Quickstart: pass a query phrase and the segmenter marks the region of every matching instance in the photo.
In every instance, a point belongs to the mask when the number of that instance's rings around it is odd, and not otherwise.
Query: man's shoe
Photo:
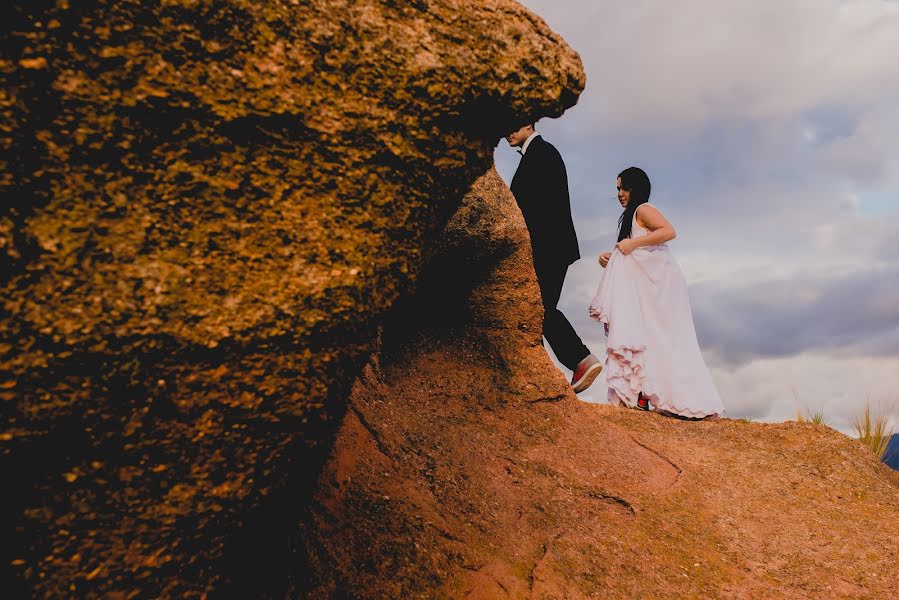
[[[602,370],[602,363],[592,354],[590,354],[578,364],[574,372],[571,383],[574,392],[579,393],[587,389],[593,382]]]

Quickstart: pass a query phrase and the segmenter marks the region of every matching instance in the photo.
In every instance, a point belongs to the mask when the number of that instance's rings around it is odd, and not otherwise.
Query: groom
[[[530,124],[506,135],[509,146],[517,148],[522,157],[510,186],[512,192],[523,214],[530,234],[534,264],[544,308],[543,334],[559,360],[574,373],[570,384],[577,394],[591,385],[602,369],[600,362],[585,346],[567,319],[557,307],[568,266],[581,257],[571,215],[567,176],[564,163],[557,149],[536,133],[534,124]]]

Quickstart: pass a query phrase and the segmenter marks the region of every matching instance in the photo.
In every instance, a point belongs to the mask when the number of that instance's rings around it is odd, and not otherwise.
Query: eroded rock
[[[498,135],[526,119],[559,114],[574,103],[585,81],[579,58],[546,25],[512,1],[345,1],[176,0],[103,2],[15,2],[6,11],[0,67],[2,82],[0,257],[3,269],[0,332],[4,564],[18,583],[13,589],[39,596],[88,593],[179,597],[239,588],[243,582],[263,582],[256,593],[282,594],[290,568],[285,529],[302,506],[344,410],[344,398],[371,346],[379,316],[414,285],[423,256],[475,177],[488,170]]]
[[[541,309],[524,223],[506,186],[492,172],[477,182],[445,232],[436,257],[422,270],[418,292],[385,321],[380,346],[352,391],[350,406],[297,541],[298,553],[309,564],[311,597],[512,599],[753,598],[834,598],[890,596],[899,576],[899,478],[858,442],[826,427],[795,423],[769,425],[727,420],[686,422],[649,413],[580,402],[543,350],[540,337]]]

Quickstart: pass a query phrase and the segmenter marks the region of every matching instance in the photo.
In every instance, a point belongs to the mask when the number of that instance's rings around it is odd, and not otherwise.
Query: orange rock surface
[[[899,576],[899,478],[857,441],[826,427],[800,423],[760,424],[729,420],[686,422],[653,414],[579,402],[541,345],[539,298],[523,221],[503,181],[493,172],[477,183],[446,231],[440,257],[423,271],[418,293],[385,322],[377,352],[352,391],[349,409],[298,539],[312,597],[407,598],[791,598],[893,598]],[[494,263],[476,259],[482,247]],[[444,256],[453,256],[454,268],[446,266]]]

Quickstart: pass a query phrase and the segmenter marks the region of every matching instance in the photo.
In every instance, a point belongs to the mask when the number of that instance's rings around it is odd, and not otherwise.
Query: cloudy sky
[[[595,354],[604,352],[604,335],[585,314],[602,272],[594,257],[612,248],[620,209],[615,199],[615,176],[624,168],[634,164],[647,170],[653,182],[652,202],[674,223],[679,235],[671,246],[688,280],[698,339],[730,415],[764,421],[794,419],[797,411],[823,411],[833,427],[849,433],[853,417],[867,401],[899,412],[899,66],[899,2],[883,0],[631,0],[526,0],[522,3],[542,17],[580,53],[587,73],[587,86],[578,104],[559,119],[540,121],[538,131],[559,149],[566,161],[572,193],[572,210],[584,258],[570,268],[560,306]],[[510,182],[519,157],[503,140],[495,151],[499,172]],[[582,399],[605,402],[605,382],[600,378]]]

